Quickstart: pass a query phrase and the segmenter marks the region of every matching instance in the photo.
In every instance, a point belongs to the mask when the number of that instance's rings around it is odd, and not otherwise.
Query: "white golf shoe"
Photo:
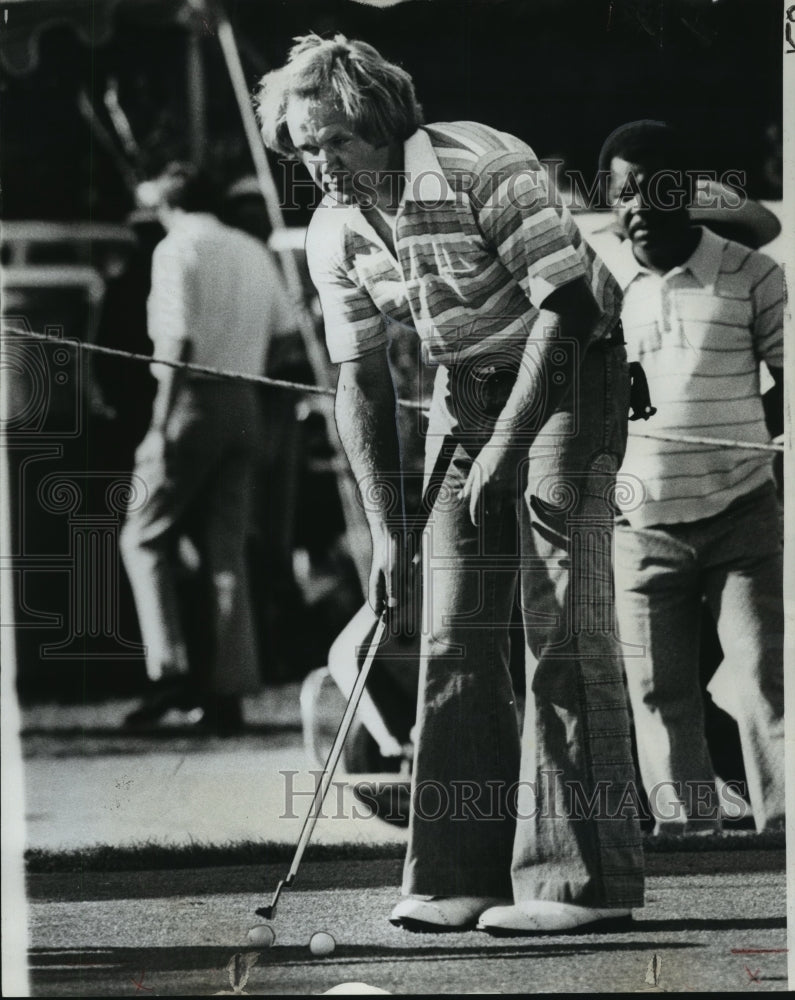
[[[574,932],[587,933],[594,931],[616,931],[628,929],[632,926],[632,915],[630,909],[594,908],[547,900],[530,900],[507,906],[495,906],[481,913],[476,929],[498,936],[520,936],[570,933]]]
[[[442,932],[473,929],[479,917],[485,910],[506,903],[505,899],[490,897],[464,896],[411,896],[400,901],[393,910],[389,918],[392,924],[410,931]]]

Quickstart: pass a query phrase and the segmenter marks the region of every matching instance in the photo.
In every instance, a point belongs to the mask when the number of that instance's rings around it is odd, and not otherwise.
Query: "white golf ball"
[[[336,946],[336,942],[332,935],[326,932],[317,932],[312,935],[309,943],[309,947],[312,954],[319,957],[330,955],[335,951]]]
[[[275,940],[275,934],[271,926],[264,924],[252,926],[248,932],[247,937],[249,942],[254,945],[267,948],[271,947]]]

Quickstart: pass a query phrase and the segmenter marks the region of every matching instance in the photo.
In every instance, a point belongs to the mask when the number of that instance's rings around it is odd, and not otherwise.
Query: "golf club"
[[[315,826],[351,727],[377,653],[387,631],[390,611],[399,604],[399,599],[391,598],[379,618],[365,658],[353,687],[324,768],[320,782],[313,796],[289,871],[285,879],[279,881],[269,904],[255,910],[255,914],[269,920],[273,918],[282,889],[291,886],[297,873],[300,863]],[[450,449],[442,446],[439,450],[433,469],[426,484],[419,510],[414,518],[409,532],[415,540],[412,565],[415,572],[419,572],[420,554],[419,539],[423,528],[427,525],[438,488],[443,483],[450,460]],[[398,544],[398,536],[393,535],[391,541],[393,547],[391,565],[396,567],[398,558],[395,548]],[[409,601],[409,595],[403,595]]]
[[[304,822],[295,853],[288,873],[285,879],[279,881],[269,904],[255,910],[256,914],[269,920],[273,918],[282,889],[291,886],[297,873],[302,858],[322,809],[325,798],[347,738],[373,663],[387,628],[387,611],[385,610],[379,619],[368,649],[367,654],[352,690],[325,765],[320,782],[317,787]]]

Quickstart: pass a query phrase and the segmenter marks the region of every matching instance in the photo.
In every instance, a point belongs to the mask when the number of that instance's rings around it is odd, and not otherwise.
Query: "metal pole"
[[[217,32],[242,118],[244,128],[271,226],[275,233],[287,229],[279,202],[279,195],[273,178],[265,149],[259,132],[232,27],[225,13],[218,7],[217,16]],[[328,363],[321,351],[315,332],[314,324],[306,314],[302,282],[292,252],[288,250],[280,255],[289,290],[299,310],[299,322],[315,377],[321,380],[320,384],[331,385],[332,381]]]
[[[188,27],[187,38],[186,67],[190,153],[192,162],[198,166],[204,162],[207,146],[206,109],[206,83],[200,35],[192,24]]]
[[[270,223],[275,234],[287,229],[280,206],[278,193],[259,131],[233,30],[224,10],[218,4],[214,7],[217,33],[240,113]],[[335,379],[316,335],[315,324],[306,307],[302,280],[292,250],[278,249],[288,290],[294,304],[297,323],[317,385],[333,388]],[[357,494],[356,483],[348,472],[343,472],[336,477],[345,519],[350,554],[356,566],[363,591],[367,595],[369,571],[370,532]],[[333,414],[331,400],[320,403],[329,443],[336,457],[343,453]]]

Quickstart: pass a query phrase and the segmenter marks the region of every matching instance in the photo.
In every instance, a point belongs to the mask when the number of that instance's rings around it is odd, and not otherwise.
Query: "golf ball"
[[[326,932],[317,932],[312,935],[309,943],[309,947],[312,954],[316,956],[324,956],[332,954],[336,947],[336,942],[332,935]]]
[[[248,932],[248,940],[251,944],[262,947],[268,948],[272,946],[275,940],[275,934],[272,928],[268,924],[254,925]]]

